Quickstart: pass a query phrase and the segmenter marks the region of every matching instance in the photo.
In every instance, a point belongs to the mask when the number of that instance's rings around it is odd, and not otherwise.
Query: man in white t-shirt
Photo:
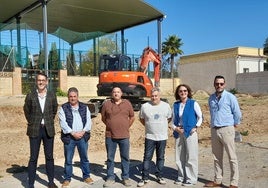
[[[169,104],[165,102],[160,100],[160,88],[153,88],[151,91],[151,101],[146,103],[142,105],[139,115],[140,121],[145,127],[145,144],[144,153],[142,175],[142,180],[138,183],[138,187],[142,187],[149,182],[149,174],[150,164],[155,150],[156,152],[156,168],[155,173],[158,183],[162,184],[166,184],[166,182],[161,175],[163,174],[162,170],[164,166],[166,142],[168,138],[168,124],[171,120],[172,116],[172,112]]]

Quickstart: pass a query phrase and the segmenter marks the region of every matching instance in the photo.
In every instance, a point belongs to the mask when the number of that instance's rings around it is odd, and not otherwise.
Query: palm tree
[[[165,55],[171,55],[169,56],[171,67],[171,77],[173,80],[174,76],[174,59],[178,54],[182,55],[183,53],[183,52],[180,48],[183,44],[181,39],[178,36],[174,35],[170,35],[172,36],[167,36],[169,37],[165,39],[166,41],[162,43],[162,53],[165,57]]]

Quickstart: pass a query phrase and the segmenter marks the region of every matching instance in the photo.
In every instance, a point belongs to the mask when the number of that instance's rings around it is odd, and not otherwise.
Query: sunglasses
[[[225,84],[223,83],[214,83],[214,85],[219,86],[223,86]]]
[[[187,90],[179,90],[180,93],[189,91]]]

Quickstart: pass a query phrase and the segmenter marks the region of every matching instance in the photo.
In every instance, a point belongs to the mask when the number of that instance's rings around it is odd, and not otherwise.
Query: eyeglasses
[[[39,80],[36,81],[41,82],[46,82],[46,80],[37,79]]]
[[[188,90],[179,90],[180,93],[184,92],[188,92]]]
[[[223,83],[214,83],[214,85],[219,86],[223,86],[225,84]]]

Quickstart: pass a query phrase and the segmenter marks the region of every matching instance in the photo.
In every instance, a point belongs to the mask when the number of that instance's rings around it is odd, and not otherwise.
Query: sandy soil
[[[239,100],[243,115],[243,120],[241,125],[237,130],[244,135],[242,143],[247,148],[243,149],[238,149],[239,153],[238,155],[243,157],[244,162],[240,169],[241,172],[256,172],[254,179],[268,179],[268,124],[268,96],[260,96],[238,95]],[[24,100],[25,96],[15,96],[11,97],[0,97],[0,169],[0,179],[11,173],[19,172],[25,170],[28,162],[29,154],[29,145],[28,138],[26,135],[26,122],[23,111]],[[210,139],[209,116],[207,101],[207,94],[200,92],[193,96],[200,103],[204,116],[204,122],[199,130],[199,140],[202,157],[201,158],[200,163],[212,162],[211,153],[203,154],[202,148],[207,149],[210,145]],[[105,158],[106,154],[104,146],[104,133],[105,127],[100,118],[100,113],[98,116],[92,119],[93,125],[92,136],[90,142],[90,155],[97,159],[100,158]],[[131,150],[136,152],[131,152],[131,158],[142,160],[144,136],[144,129],[137,117],[131,129]],[[63,159],[63,146],[60,137],[60,129],[57,117],[55,118],[57,134],[55,138],[55,159]],[[174,140],[171,131],[167,147],[167,153],[173,152]],[[65,102],[67,98],[63,97],[59,97],[58,101],[60,105]],[[40,164],[44,158],[42,150],[40,153]],[[174,101],[173,96],[167,98],[169,98],[170,105]],[[89,98],[81,98],[80,101],[87,102]],[[248,177],[246,173],[243,178],[247,179]],[[138,111],[134,114],[138,117]],[[249,148],[254,146],[254,150]],[[257,165],[260,169],[256,169]]]

